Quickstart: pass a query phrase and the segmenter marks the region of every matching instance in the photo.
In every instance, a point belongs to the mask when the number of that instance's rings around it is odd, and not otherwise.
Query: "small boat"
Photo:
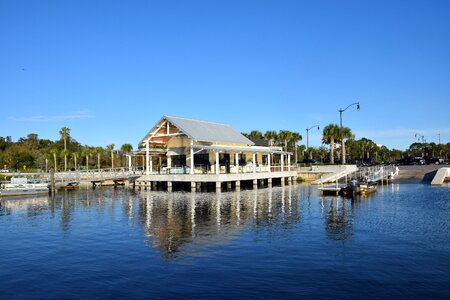
[[[30,180],[30,181],[26,178],[21,178],[13,177],[10,182],[4,182],[0,183],[0,197],[8,196],[29,195],[33,195],[47,193],[49,192],[48,183],[44,181],[36,180]]]
[[[351,181],[349,187],[353,193],[358,194],[364,195],[372,193],[376,191],[377,182],[373,181],[370,181],[365,178],[363,178],[359,180],[353,179]]]

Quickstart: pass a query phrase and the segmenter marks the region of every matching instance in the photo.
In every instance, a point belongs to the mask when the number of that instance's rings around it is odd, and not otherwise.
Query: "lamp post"
[[[309,155],[309,159],[310,157],[310,152],[308,151],[309,149],[309,130],[313,129],[313,128],[317,127],[318,132],[320,129],[319,125],[315,125],[311,127],[306,129],[307,136],[307,140],[306,151]]]
[[[344,109],[340,109],[339,111],[340,115],[340,128],[341,146],[341,164],[345,164],[346,163],[345,152],[345,145],[343,137],[342,126],[342,113],[350,107],[356,104],[358,112],[360,109],[360,103],[358,102],[356,102],[349,105]]]

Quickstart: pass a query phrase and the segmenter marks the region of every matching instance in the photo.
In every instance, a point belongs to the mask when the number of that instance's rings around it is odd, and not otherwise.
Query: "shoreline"
[[[438,165],[403,165],[399,166],[399,173],[393,182],[402,183],[431,183],[435,174],[436,174],[437,170],[443,167],[448,167],[448,164],[442,164]]]

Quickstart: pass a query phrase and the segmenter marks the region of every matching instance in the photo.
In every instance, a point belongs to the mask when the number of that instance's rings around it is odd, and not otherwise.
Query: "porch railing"
[[[231,166],[221,165],[219,167],[219,174],[254,173],[265,173],[269,172],[269,165],[259,165],[255,166],[248,164],[250,165],[242,165],[238,166],[230,165]],[[164,167],[151,171],[151,174],[190,174],[190,166],[180,166]],[[194,165],[194,174],[216,174],[216,165],[211,165],[200,164],[198,165]],[[271,165],[270,172],[285,172],[289,170],[288,166]],[[295,170],[295,166],[291,166],[290,168],[291,172]]]

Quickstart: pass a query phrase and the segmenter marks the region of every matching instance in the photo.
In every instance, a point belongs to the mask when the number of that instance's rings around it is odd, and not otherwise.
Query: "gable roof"
[[[224,124],[205,121],[169,116],[163,116],[162,120],[166,120],[177,128],[191,139],[195,141],[225,143],[247,145],[254,146],[253,142],[228,125]],[[142,140],[144,141],[148,135]]]

